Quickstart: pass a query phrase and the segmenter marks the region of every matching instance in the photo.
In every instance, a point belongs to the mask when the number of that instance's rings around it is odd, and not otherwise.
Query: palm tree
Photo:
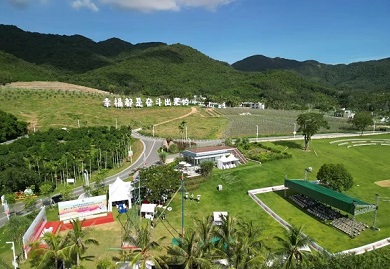
[[[57,235],[47,232],[42,238],[43,241],[36,241],[31,244],[32,250],[30,256],[32,266],[38,269],[47,269],[52,268],[57,269],[62,260],[63,268],[65,259],[66,261],[66,256],[64,250],[67,245],[66,238],[59,235]]]
[[[184,133],[186,126],[186,122],[183,120],[180,124],[179,126],[179,130],[181,134],[182,142],[184,145],[184,137],[185,137]]]
[[[282,258],[285,268],[292,268],[296,266],[297,268],[301,268],[305,261],[305,257],[308,256],[308,251],[304,249],[310,244],[313,243],[312,239],[307,236],[303,234],[303,225],[299,228],[293,227],[288,226],[288,230],[286,232],[284,237],[275,236],[276,239],[282,244],[282,248],[275,253]]]
[[[199,237],[199,240],[202,245],[203,251],[206,253],[210,253],[212,249],[213,243],[213,241],[215,237],[216,230],[216,226],[212,224],[212,215],[208,216],[202,220],[195,220],[195,228],[197,233]]]
[[[203,242],[200,241],[196,231],[192,230],[188,230],[185,234],[184,240],[178,245],[174,245],[171,247],[167,247],[168,251],[167,253],[171,256],[171,262],[177,265],[181,266],[185,269],[207,269],[212,267],[212,263],[209,257],[204,256],[206,255],[203,249]]]
[[[245,269],[250,268],[254,268],[255,265],[260,265],[264,264],[265,256],[263,250],[264,245],[260,237],[262,230],[260,227],[255,225],[253,221],[248,222],[238,222],[239,228],[236,233],[236,240],[234,245],[233,254],[230,258],[229,261],[231,265],[234,265],[234,268],[241,268]]]
[[[84,221],[80,221],[79,219],[73,219],[75,220],[71,220],[72,228],[72,229],[67,235],[67,239],[69,242],[69,244],[65,249],[66,252],[73,261],[76,260],[76,265],[80,267],[80,262],[82,258],[81,255],[84,254],[87,248],[86,244],[91,244],[98,245],[98,241],[96,239],[90,238],[85,238],[88,234],[86,230],[83,229],[82,225]]]
[[[219,238],[219,243],[218,241],[219,249],[220,249],[225,253],[227,257],[231,257],[233,254],[233,247],[235,243],[236,237],[237,228],[236,227],[236,219],[230,216],[231,215],[224,216],[226,215],[222,215],[222,225],[220,225],[216,231],[215,235]]]
[[[133,250],[129,253],[126,253],[127,258],[131,260],[131,265],[139,264],[140,269],[145,269],[147,261],[152,261],[155,267],[159,269],[163,268],[169,268],[160,256],[154,255],[153,251],[161,249],[160,242],[166,238],[164,236],[156,241],[152,241],[149,223],[145,224],[147,225],[141,226],[135,226],[135,236],[127,238],[129,242],[137,247],[137,248]]]

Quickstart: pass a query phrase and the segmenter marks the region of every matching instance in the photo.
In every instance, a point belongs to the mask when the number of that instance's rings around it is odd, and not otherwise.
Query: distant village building
[[[256,109],[260,109],[264,110],[265,108],[265,104],[264,104],[260,102],[242,102],[240,106],[240,107],[247,108]]]
[[[341,108],[341,109],[336,111],[334,114],[335,117],[354,118],[355,114],[356,113],[351,110],[346,110],[345,108]]]

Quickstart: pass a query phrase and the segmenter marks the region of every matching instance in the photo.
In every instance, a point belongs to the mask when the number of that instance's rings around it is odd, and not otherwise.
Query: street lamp
[[[11,248],[13,252],[13,259],[12,264],[14,267],[16,269],[18,268],[18,264],[16,260],[15,245],[13,241],[10,241],[5,243],[13,245],[11,247]]]
[[[294,128],[293,133],[295,139],[296,131],[296,123],[294,123]]]
[[[306,180],[307,176],[307,172],[312,172],[312,167],[307,167],[309,168],[305,168],[304,173],[304,180]]]
[[[258,139],[259,130],[258,129],[258,125],[256,125],[256,143]]]

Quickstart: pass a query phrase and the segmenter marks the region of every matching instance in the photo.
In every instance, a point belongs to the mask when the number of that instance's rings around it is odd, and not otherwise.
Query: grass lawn
[[[390,221],[388,217],[390,213],[390,203],[386,201],[390,195],[390,189],[378,186],[375,182],[390,178],[388,162],[390,155],[389,146],[365,146],[349,148],[330,142],[338,139],[312,140],[311,151],[303,152],[300,142],[268,142],[267,145],[285,148],[294,158],[261,164],[250,164],[231,170],[216,170],[211,178],[204,183],[200,187],[194,194],[201,194],[201,202],[185,201],[185,227],[191,227],[193,218],[201,218],[215,211],[227,211],[235,217],[258,222],[264,229],[264,237],[269,239],[282,230],[280,226],[256,205],[249,197],[246,192],[251,189],[283,184],[283,180],[286,176],[290,179],[302,179],[304,175],[304,167],[313,166],[313,172],[307,174],[307,180],[314,180],[321,165],[325,163],[342,163],[352,175],[354,179],[354,186],[346,194],[370,203],[375,203],[375,193],[384,198],[379,201],[379,208],[376,226],[381,228],[380,232],[367,230],[352,240],[346,235],[320,222],[308,215],[277,193],[262,194],[258,196],[272,209],[288,222],[296,226],[305,225],[305,232],[321,245],[331,252],[335,252],[356,247],[382,239],[390,236]],[[178,194],[171,205],[173,210],[167,213],[167,218],[176,229],[180,231],[181,223],[181,198]],[[373,212],[356,216],[356,219],[371,226],[373,222]],[[371,140],[382,138],[390,139],[389,135],[370,137]],[[218,184],[223,184],[223,190],[218,192],[216,188]]]

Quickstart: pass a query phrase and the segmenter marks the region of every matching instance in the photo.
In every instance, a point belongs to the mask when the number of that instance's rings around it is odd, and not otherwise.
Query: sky
[[[390,57],[390,0],[385,0],[0,0],[0,24],[14,25],[25,31],[65,35],[80,34],[97,42],[116,37],[133,44],[145,42],[164,42],[168,44],[182,43],[196,49],[214,59],[227,62],[231,64],[250,56],[259,54],[269,57],[279,57],[301,61],[314,60],[328,64],[334,64],[373,60]]]

